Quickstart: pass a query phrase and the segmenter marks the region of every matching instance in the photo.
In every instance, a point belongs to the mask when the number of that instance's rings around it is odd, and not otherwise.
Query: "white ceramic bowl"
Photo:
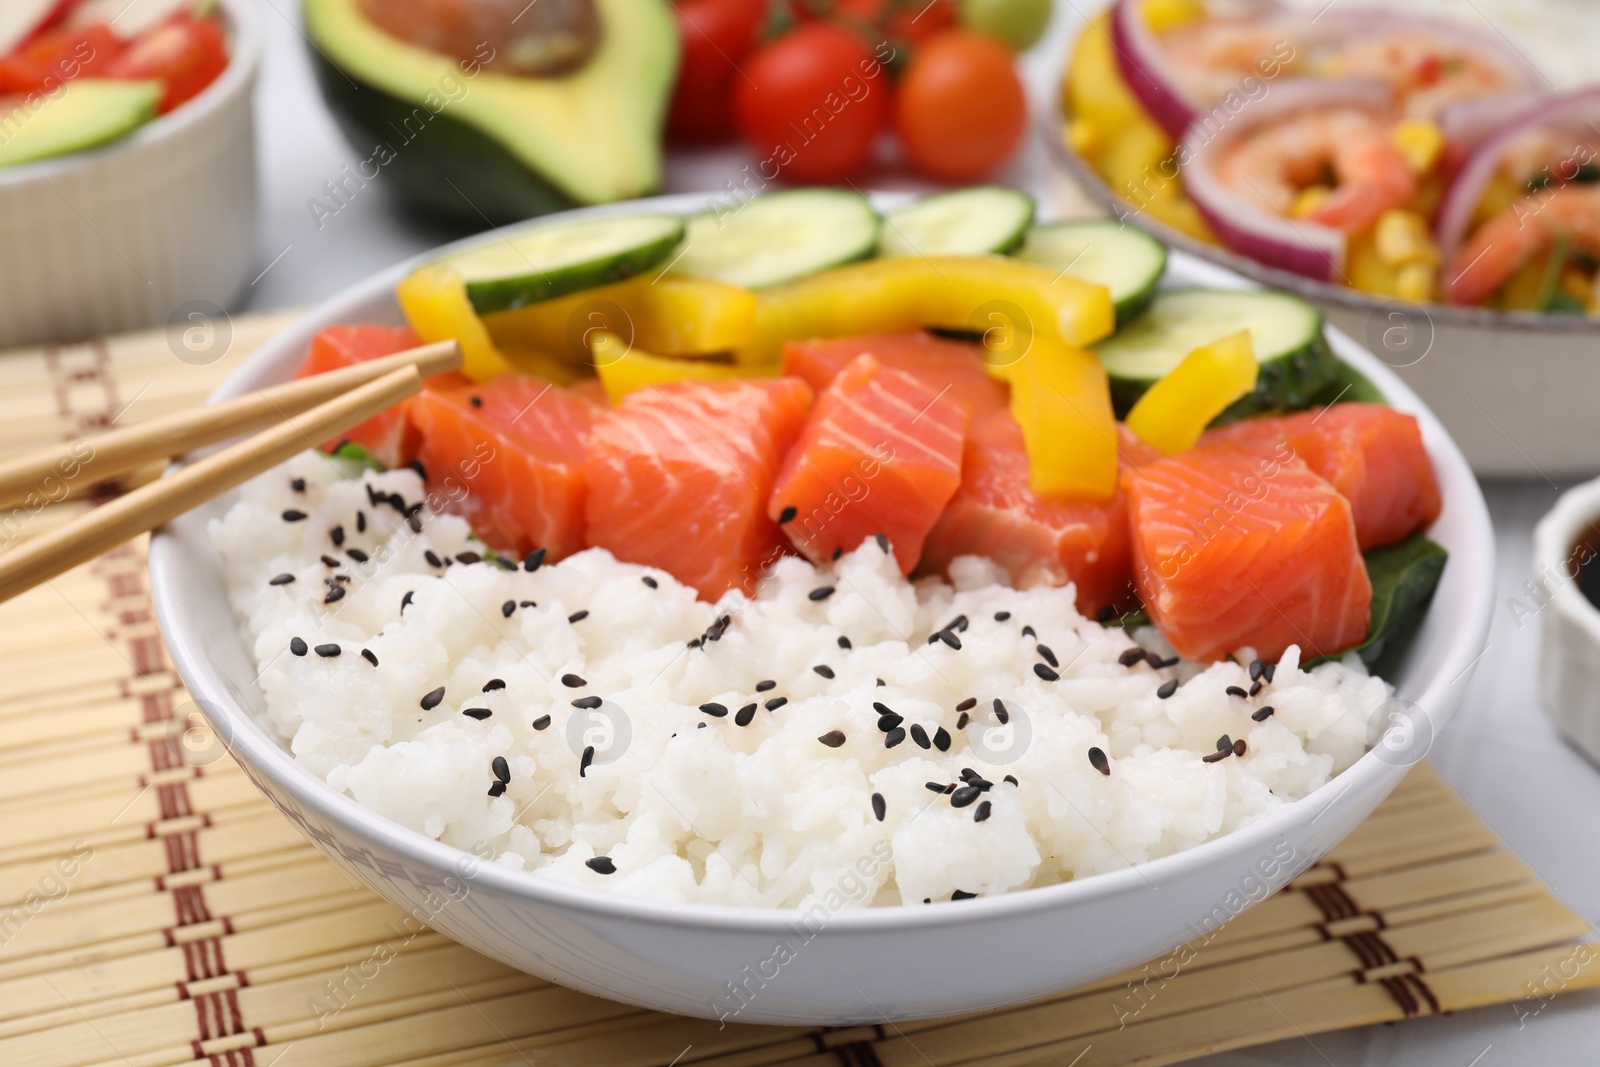
[[[78,339],[161,324],[196,310],[211,320],[236,297],[248,279],[255,245],[256,179],[252,93],[260,57],[261,31],[249,0],[221,0],[231,53],[229,67],[198,96],[114,143],[79,153],[0,169],[0,347]]]
[[[303,770],[254,717],[265,710],[254,667],[227,604],[217,556],[205,533],[206,522],[228,506],[226,497],[183,517],[156,536],[150,552],[151,581],[159,623],[179,672],[233,754],[268,798],[337,864],[436,929],[489,956],[567,986],[648,1007],[713,1018],[732,1013],[734,988],[744,989],[739,1022],[838,1024],[939,1015],[995,1007],[1056,992],[1157,956],[1263,897],[1322,856],[1381,802],[1448,718],[1486,641],[1492,606],[1493,542],[1486,506],[1465,460],[1435,418],[1383,364],[1336,330],[1329,337],[1337,354],[1369,377],[1398,408],[1417,415],[1441,481],[1444,509],[1431,534],[1452,553],[1431,611],[1390,677],[1399,686],[1401,727],[1324,789],[1232,835],[1128,870],[988,899],[810,915],[796,911],[666,903],[623,898],[506,870],[387,821]],[[391,290],[416,262],[398,265],[329,300],[253,355],[216,394],[217,400],[290,377],[317,328],[343,321],[401,321]],[[1250,282],[1179,253],[1168,271],[1173,283],[1245,288]],[[589,209],[572,215],[697,209],[702,198],[681,196]]]
[[[1586,476],[1600,469],[1600,435],[1594,434],[1592,395],[1600,389],[1600,317],[1511,312],[1389,299],[1271,267],[1221,247],[1193,239],[1129,207],[1086,162],[1065,144],[1058,112],[1045,121],[1044,136],[1056,160],[1072,183],[1108,214],[1125,219],[1172,247],[1225,267],[1269,287],[1294,293],[1320,306],[1331,324],[1359,339],[1423,399],[1451,431],[1475,472],[1485,476],[1522,477]]]
[[[1545,708],[1569,740],[1594,761],[1600,764],[1600,611],[1583,595],[1575,580],[1578,566],[1591,564],[1593,547],[1588,541],[1600,521],[1600,479],[1581,484],[1565,493],[1537,526],[1534,535],[1534,585],[1539,595],[1519,598],[1518,604],[1541,614],[1540,685]]]

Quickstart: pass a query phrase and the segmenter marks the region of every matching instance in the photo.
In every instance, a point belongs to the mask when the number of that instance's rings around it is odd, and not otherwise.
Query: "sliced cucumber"
[[[886,214],[879,244],[880,255],[969,255],[1010,253],[1021,244],[1035,213],[1034,198],[1018,190],[1000,186],[976,186],[931,196]]]
[[[673,268],[677,272],[757,289],[792,281],[829,268],[870,257],[878,242],[881,219],[865,198],[853,192],[821,188],[794,190],[760,196],[733,207],[700,214],[689,219],[684,247]]]
[[[1120,222],[1105,220],[1090,220],[1040,225],[1029,230],[1015,257],[1054,268],[1109,288],[1118,327],[1126,325],[1148,306],[1166,267],[1167,253],[1165,246],[1144,232]]]
[[[1243,329],[1249,330],[1260,370],[1257,388],[1218,416],[1218,423],[1268,411],[1302,409],[1336,375],[1338,364],[1323,336],[1323,315],[1316,307],[1288,294],[1261,291],[1184,289],[1159,292],[1141,317],[1093,347],[1109,374],[1114,405],[1120,418],[1142,394],[1196,348]]]
[[[472,306],[480,314],[512,309],[631,277],[664,261],[681,242],[686,228],[681,217],[663,214],[643,214],[580,220],[543,226],[489,239],[479,246],[444,258],[440,263],[463,277]]]

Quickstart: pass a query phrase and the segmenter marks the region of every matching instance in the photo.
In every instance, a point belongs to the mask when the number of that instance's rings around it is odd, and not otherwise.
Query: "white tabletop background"
[[[1528,481],[1485,484],[1499,545],[1498,604],[1490,645],[1461,708],[1436,743],[1429,758],[1478,813],[1565,902],[1593,924],[1600,912],[1600,772],[1561,740],[1540,707],[1537,673],[1537,619],[1520,628],[1505,604],[1530,574],[1531,530],[1559,491],[1530,468]],[[256,0],[269,38],[256,102],[261,196],[257,278],[245,295],[241,310],[313,304],[383,267],[462,233],[408,220],[378,178],[319,230],[306,203],[345,166],[361,158],[346,145],[315,90],[295,0]],[[1523,1017],[1509,1005],[1285,1042],[1195,1062],[1207,1065],[1329,1064],[1333,1067],[1486,1067],[1591,1064],[1600,1059],[1600,991],[1559,998],[1535,1015]],[[1036,120],[1054,101],[1061,57],[1090,7],[1061,0],[1046,38],[1023,59]],[[997,179],[1035,192],[1045,213],[1072,210],[1036,131],[1025,148]],[[754,157],[729,149],[669,160],[665,191],[715,190]],[[915,184],[889,171],[861,184],[915,189]]]

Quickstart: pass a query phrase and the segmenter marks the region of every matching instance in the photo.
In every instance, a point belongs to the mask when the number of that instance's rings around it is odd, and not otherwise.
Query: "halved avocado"
[[[426,50],[389,34],[364,15],[360,0],[305,0],[305,25],[320,86],[347,139],[363,157],[355,175],[335,180],[324,205],[333,214],[352,182],[386,178],[404,199],[425,211],[458,219],[479,228],[573,207],[635,197],[655,190],[661,175],[661,129],[677,66],[677,31],[666,0],[595,0],[600,24],[599,46],[578,70],[558,76],[535,77],[495,72],[493,59],[487,66]]]

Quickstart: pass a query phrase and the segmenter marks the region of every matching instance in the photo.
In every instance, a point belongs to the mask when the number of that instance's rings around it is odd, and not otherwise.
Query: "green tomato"
[[[1051,0],[962,0],[960,15],[962,24],[971,29],[988,34],[998,39],[1014,52],[1021,52],[1033,45],[1042,35],[1050,20],[1052,8]]]

